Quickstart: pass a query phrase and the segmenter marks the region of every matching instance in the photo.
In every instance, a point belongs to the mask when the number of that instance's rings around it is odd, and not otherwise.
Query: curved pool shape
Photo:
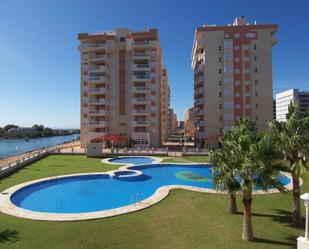
[[[108,161],[112,163],[123,164],[137,165],[146,164],[151,164],[156,162],[156,158],[148,157],[143,157],[134,156],[130,157],[126,157],[112,158],[108,160]]]
[[[178,185],[208,189],[214,189],[211,179],[211,165],[203,165],[199,164],[189,165],[167,164],[152,164],[126,167],[132,172],[125,173],[122,169],[118,175],[122,176],[117,178],[117,174],[92,174],[57,178],[52,180],[47,180],[28,185],[18,190],[11,195],[11,202],[23,209],[40,212],[64,214],[73,213],[83,213],[114,209],[134,204],[142,201],[152,196],[160,187],[174,185]],[[290,178],[280,174],[280,181],[285,185],[290,184]],[[137,176],[132,175],[134,170],[143,172]]]

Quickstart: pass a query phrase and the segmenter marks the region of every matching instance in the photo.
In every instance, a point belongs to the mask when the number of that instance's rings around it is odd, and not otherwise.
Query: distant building
[[[300,112],[304,112],[308,110],[309,106],[309,92],[304,91],[300,91],[297,89],[291,89],[286,91],[276,94],[276,120],[279,121],[286,121],[286,116],[288,112],[288,108],[291,102],[294,101],[298,103],[299,105],[299,110]]]
[[[185,126],[185,122],[183,121],[178,121],[178,129],[183,130],[184,130]]]
[[[185,128],[185,132],[188,137],[193,138],[194,138],[195,134],[194,114],[194,107],[193,107],[185,110],[184,116]]]
[[[276,100],[273,100],[273,119],[276,120]]]
[[[34,128],[23,127],[19,127],[17,128],[11,128],[8,132],[9,135],[12,136],[17,136],[15,137],[21,136],[30,137],[37,136],[41,133]]]
[[[223,132],[233,126],[241,117],[255,119],[258,130],[263,130],[267,128],[267,122],[273,118],[272,97],[272,48],[277,43],[277,39],[274,35],[278,29],[278,25],[274,24],[249,24],[245,17],[241,16],[236,18],[234,22],[225,26],[205,25],[196,29],[195,34],[192,52],[192,67],[194,71],[194,102],[197,131],[196,136],[198,141],[197,145],[202,146],[204,140],[209,144],[218,145],[218,139]]]
[[[174,112],[172,108],[169,108],[168,119],[168,133],[172,133],[173,131],[173,116]]]
[[[177,114],[175,113],[173,113],[172,126],[173,133],[174,132],[176,132],[178,127],[178,125]]]

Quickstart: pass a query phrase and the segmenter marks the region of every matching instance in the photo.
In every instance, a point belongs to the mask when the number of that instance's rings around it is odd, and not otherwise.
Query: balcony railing
[[[89,114],[98,115],[106,115],[106,110],[89,110]]]
[[[89,60],[93,61],[100,60],[106,60],[107,59],[105,55],[91,55],[93,56],[89,56]]]
[[[94,120],[90,120],[89,123],[89,125],[95,125],[106,126],[106,121],[100,121]]]
[[[91,50],[102,49],[106,49],[106,43],[94,43],[90,44],[81,44],[79,47],[80,50]]]
[[[106,104],[106,100],[101,98],[99,99],[89,99],[89,103],[92,104]]]
[[[105,76],[91,76],[87,79],[89,79],[89,82],[94,82],[92,83],[99,82],[104,82],[106,80]]]

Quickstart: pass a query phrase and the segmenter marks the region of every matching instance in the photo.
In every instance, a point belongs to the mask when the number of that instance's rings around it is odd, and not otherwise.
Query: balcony
[[[89,115],[92,116],[106,116],[107,112],[106,110],[89,110]]]
[[[91,99],[90,97],[89,102],[89,104],[94,105],[105,105],[106,103],[106,99],[101,98],[95,99]]]
[[[90,94],[105,94],[107,93],[107,89],[103,87],[98,88],[90,87],[88,91]]]
[[[150,88],[148,87],[140,86],[142,87],[133,87],[132,92],[137,93],[146,93],[150,92]]]
[[[101,72],[106,72],[106,67],[104,66],[88,66],[88,72],[91,72],[89,73],[94,72],[92,73]]]
[[[150,56],[148,53],[142,52],[133,52],[132,57],[132,59],[136,59],[145,60],[149,59],[149,55]]]
[[[137,121],[132,121],[132,126],[139,127],[143,127],[150,126],[150,122],[145,120],[141,120]]]
[[[153,47],[157,45],[157,42],[155,41],[149,41],[145,40],[143,41],[134,41],[133,43],[133,47]]]
[[[104,76],[89,76],[88,81],[89,79],[89,83],[101,83],[106,82],[106,77]]]
[[[131,66],[132,71],[150,71],[150,65],[148,64],[132,64],[132,68]]]
[[[90,126],[95,126],[106,127],[107,125],[106,121],[100,121],[94,120],[90,120],[89,123]]]
[[[79,45],[79,50],[84,52],[95,51],[99,50],[103,50],[107,49],[107,47],[106,43],[90,43],[88,44],[83,44]]]
[[[88,58],[90,62],[102,62],[107,60],[107,59],[106,55],[92,55],[91,57],[91,54]]]
[[[133,98],[132,101],[133,104],[145,104],[149,103],[150,100],[147,98]]]
[[[143,116],[151,114],[148,112],[150,111],[148,111],[145,109],[133,109],[132,113],[134,114],[132,115],[142,115]]]
[[[151,81],[150,80],[150,75],[132,75],[132,81],[139,82]]]

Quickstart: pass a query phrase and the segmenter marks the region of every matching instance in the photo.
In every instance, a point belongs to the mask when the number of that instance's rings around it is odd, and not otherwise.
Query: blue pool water
[[[119,158],[114,158],[109,160],[110,162],[122,164],[132,164],[136,165],[145,164],[150,164],[156,161],[154,160],[156,159],[149,157],[121,157]]]
[[[129,169],[141,170],[144,174],[137,176],[133,176],[129,174],[127,177],[111,177],[107,174],[75,176],[55,179],[41,182],[27,186],[15,192],[11,197],[11,201],[16,205],[22,208],[34,211],[58,213],[78,213],[91,212],[116,208],[126,206],[145,199],[153,195],[159,187],[169,185],[185,185],[206,188],[213,188],[211,177],[211,165],[187,165],[165,164],[152,164],[148,165],[131,166]],[[279,180],[285,185],[291,182],[289,178],[282,175]]]

